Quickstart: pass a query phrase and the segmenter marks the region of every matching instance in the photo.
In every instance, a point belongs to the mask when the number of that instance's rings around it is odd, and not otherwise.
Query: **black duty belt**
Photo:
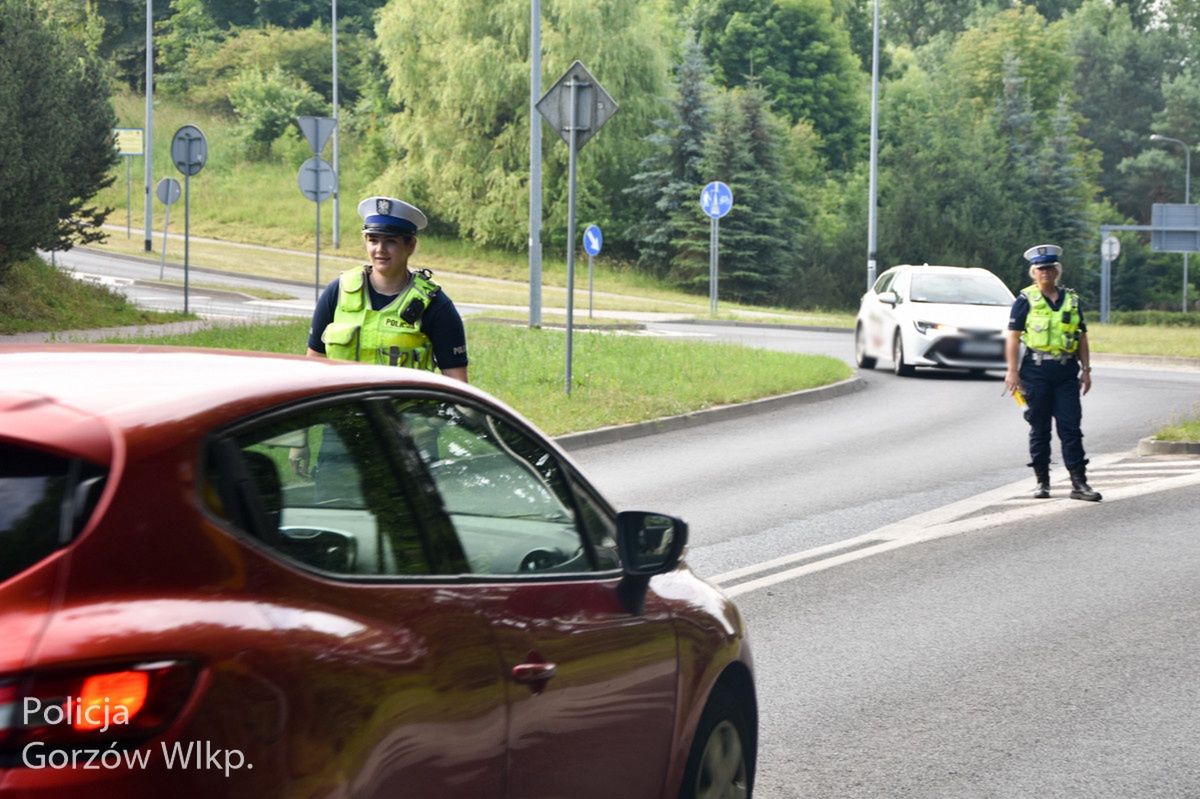
[[[1044,363],[1051,363],[1055,362],[1063,364],[1067,364],[1076,360],[1076,355],[1072,353],[1063,353],[1056,355],[1050,353],[1031,350],[1027,350],[1025,358],[1040,366]]]

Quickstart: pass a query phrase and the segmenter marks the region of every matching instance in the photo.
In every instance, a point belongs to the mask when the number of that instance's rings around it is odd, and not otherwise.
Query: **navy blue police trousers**
[[[1051,423],[1053,419],[1061,444],[1063,461],[1069,471],[1081,468],[1087,464],[1082,442],[1079,362],[1073,358],[1065,362],[1047,358],[1040,364],[1027,355],[1018,370],[1028,405],[1024,415],[1030,425],[1029,446],[1032,467],[1048,467],[1051,459]]]

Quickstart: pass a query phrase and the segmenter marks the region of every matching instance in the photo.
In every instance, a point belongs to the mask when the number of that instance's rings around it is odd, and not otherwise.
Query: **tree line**
[[[721,179],[733,188],[736,206],[722,222],[722,297],[797,307],[851,307],[865,286],[872,0],[542,0],[543,86],[547,86],[578,57],[617,100],[620,110],[580,154],[579,214],[605,230],[606,253],[690,291],[707,292],[708,223],[697,203],[702,185]],[[1200,77],[1195,66],[1200,2],[1192,0],[882,0],[877,262],[881,269],[904,261],[988,266],[1014,288],[1025,284],[1023,249],[1046,241],[1063,245],[1067,279],[1093,306],[1099,293],[1099,224],[1147,224],[1153,202],[1183,202],[1184,152],[1177,144],[1150,142],[1151,133],[1200,144]],[[529,0],[340,0],[339,17],[343,133],[356,149],[355,166],[377,176],[373,188],[411,198],[429,210],[439,233],[519,251],[528,238]],[[329,0],[160,0],[156,9],[156,74],[163,93],[231,116],[246,160],[278,158],[280,138],[296,136],[295,115],[328,113],[330,95]],[[0,0],[11,7],[34,4],[53,35],[72,38],[84,56],[107,64],[106,79],[137,88],[143,77],[144,0]],[[1154,253],[1137,234],[1122,234],[1123,253],[1115,265],[1114,306],[1177,308],[1182,281],[1179,255]],[[547,246],[565,248],[566,149],[549,135],[543,146]]]

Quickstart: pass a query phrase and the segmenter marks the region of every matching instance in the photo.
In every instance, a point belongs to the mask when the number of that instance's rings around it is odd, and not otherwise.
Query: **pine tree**
[[[645,139],[655,150],[641,164],[642,171],[633,176],[633,185],[626,191],[644,206],[642,220],[630,232],[636,243],[639,269],[662,278],[667,274],[675,255],[672,241],[678,237],[679,210],[697,201],[698,186],[703,184],[702,166],[705,132],[709,123],[709,99],[712,90],[708,78],[708,71],[699,46],[690,35],[675,77],[675,96],[669,117],[655,121],[655,131]]]
[[[1085,265],[1094,263],[1086,251],[1094,235],[1089,209],[1095,189],[1086,172],[1086,160],[1075,130],[1076,123],[1070,111],[1067,99],[1062,98],[1051,122],[1051,134],[1039,153],[1039,171],[1038,188],[1034,201],[1041,234],[1064,248],[1064,263],[1073,268],[1072,285],[1090,300],[1098,296],[1098,279],[1093,270],[1086,270]]]
[[[107,211],[88,205],[94,195],[116,179],[111,171],[118,161],[111,133],[116,120],[100,60],[87,56],[83,45],[47,24],[35,4],[27,0],[0,0],[0,126],[6,132],[0,139],[0,280],[10,263],[38,249],[66,249],[74,244],[98,240]]]
[[[722,297],[739,301],[769,303],[779,298],[794,255],[794,235],[784,227],[793,203],[781,159],[786,146],[784,126],[771,111],[764,89],[753,85],[722,95],[716,104],[704,162],[705,182],[718,179],[728,184],[734,196],[734,208],[719,222],[719,292]],[[676,212],[678,234],[673,241],[676,251],[672,274],[677,283],[695,292],[708,288],[709,220],[702,213],[697,202],[702,185],[695,186],[694,199]]]

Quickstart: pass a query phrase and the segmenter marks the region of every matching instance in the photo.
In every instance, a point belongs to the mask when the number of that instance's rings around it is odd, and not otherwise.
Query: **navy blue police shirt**
[[[438,368],[443,370],[468,366],[465,331],[462,319],[454,304],[440,289],[429,301],[429,306],[421,317],[421,329],[432,343],[434,361]],[[308,339],[308,347],[316,352],[324,354],[326,350],[322,337],[323,330],[334,318],[339,292],[340,277],[327,286],[321,295],[314,311]],[[367,284],[372,310],[380,311],[397,298],[398,294],[383,294],[375,290],[368,279]]]
[[[1024,331],[1028,314],[1031,306],[1028,297],[1023,293],[1019,293],[1011,309],[1008,330],[1013,331]],[[1060,288],[1058,300],[1052,301],[1043,294],[1051,309],[1056,311],[1060,309],[1065,299],[1068,289]],[[1083,320],[1082,303],[1077,297],[1075,311],[1079,316],[1079,330],[1081,334],[1087,332],[1086,322]]]

